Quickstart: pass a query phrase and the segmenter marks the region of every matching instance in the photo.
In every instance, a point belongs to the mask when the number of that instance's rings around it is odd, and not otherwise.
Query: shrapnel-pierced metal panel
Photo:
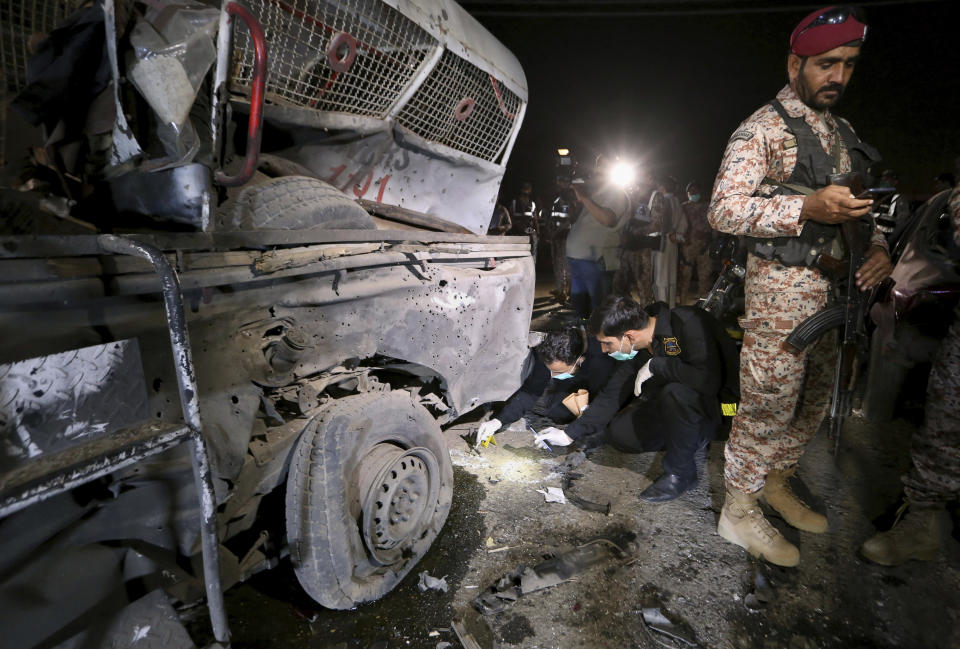
[[[508,140],[521,106],[521,99],[489,74],[449,51],[445,51],[440,61],[414,96],[406,105],[398,117],[398,122],[424,138],[490,161],[495,160]]]
[[[321,0],[253,0],[249,5],[266,31],[269,69],[266,96],[269,102],[327,111],[384,118],[423,61],[437,45],[436,40],[412,21],[379,0],[346,0],[339,2],[325,2]],[[236,27],[232,88],[235,92],[250,93],[253,60],[252,43],[244,27]]]
[[[7,89],[12,94],[19,93],[27,84],[27,64],[30,54],[30,48],[35,46],[70,14],[78,3],[67,0],[0,0],[0,66]]]

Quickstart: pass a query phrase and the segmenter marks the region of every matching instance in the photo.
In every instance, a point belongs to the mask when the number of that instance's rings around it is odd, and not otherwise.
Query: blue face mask
[[[551,378],[557,380],[567,380],[573,378],[574,374],[571,372],[577,369],[583,357],[582,356],[576,360],[572,368],[571,367],[572,371],[564,372],[555,375],[551,373]]]
[[[608,356],[618,361],[624,361],[632,359],[637,355],[637,350],[632,350],[628,353],[620,351],[622,347],[625,336],[621,336],[620,347],[616,352],[609,353]]]
[[[688,197],[691,202],[697,202],[701,199],[701,195],[699,194],[692,194],[688,195]]]

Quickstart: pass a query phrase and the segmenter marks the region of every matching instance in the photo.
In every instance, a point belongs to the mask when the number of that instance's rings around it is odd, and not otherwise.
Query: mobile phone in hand
[[[877,199],[896,192],[896,187],[874,187],[865,190],[855,196],[858,199]]]

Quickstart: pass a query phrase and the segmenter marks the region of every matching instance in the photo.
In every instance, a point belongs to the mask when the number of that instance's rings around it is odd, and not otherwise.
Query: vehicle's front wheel
[[[338,400],[310,423],[298,442],[290,466],[287,485],[286,516],[288,539],[296,575],[306,592],[324,607],[344,610],[378,598],[392,590],[426,552],[444,524],[451,504],[453,479],[448,450],[435,419],[404,391],[354,395]]]

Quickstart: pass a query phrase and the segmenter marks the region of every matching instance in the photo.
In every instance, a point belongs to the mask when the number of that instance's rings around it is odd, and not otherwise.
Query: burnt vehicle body
[[[863,403],[864,414],[874,421],[887,421],[892,417],[908,374],[920,365],[927,366],[933,358],[953,319],[954,311],[960,299],[960,254],[953,240],[953,227],[946,209],[949,190],[934,196],[919,208],[894,244],[891,251],[895,266],[891,275],[894,285],[871,309],[870,316],[876,328],[872,336],[868,374]],[[925,375],[916,377],[925,384]]]
[[[92,154],[70,170],[64,147],[39,161],[62,182],[62,193],[30,194],[26,182],[3,196],[22,216],[0,236],[0,418],[0,493],[19,469],[146,422],[181,422],[182,401],[195,401],[210,458],[223,587],[274,565],[288,551],[305,592],[328,608],[348,608],[385,595],[411,570],[442,528],[452,497],[452,468],[440,428],[483,404],[508,398],[521,384],[533,298],[534,271],[528,238],[484,235],[526,101],[526,81],[514,57],[460,8],[447,0],[326,2],[261,0],[219,7],[153,2],[145,9],[104,1],[86,21],[105,32],[102,92],[109,118],[80,137],[106,158],[105,167],[89,174]],[[80,642],[94,611],[125,606],[133,582],[150,593],[160,588],[179,603],[193,603],[203,595],[198,565],[202,518],[186,447],[177,447],[0,518],[0,595],[4,628],[17,647]],[[112,254],[88,221],[164,258],[177,273],[196,378],[196,394],[178,390],[178,364],[171,356],[171,329],[159,291],[171,287],[146,261]],[[70,12],[64,2],[40,12],[14,1],[5,11],[24,15],[2,36],[24,53],[33,33],[45,33]],[[263,498],[285,489],[282,538],[257,531]],[[25,94],[24,68],[6,69],[8,87]],[[5,132],[9,144],[38,132]],[[233,22],[246,19],[251,35]]]

